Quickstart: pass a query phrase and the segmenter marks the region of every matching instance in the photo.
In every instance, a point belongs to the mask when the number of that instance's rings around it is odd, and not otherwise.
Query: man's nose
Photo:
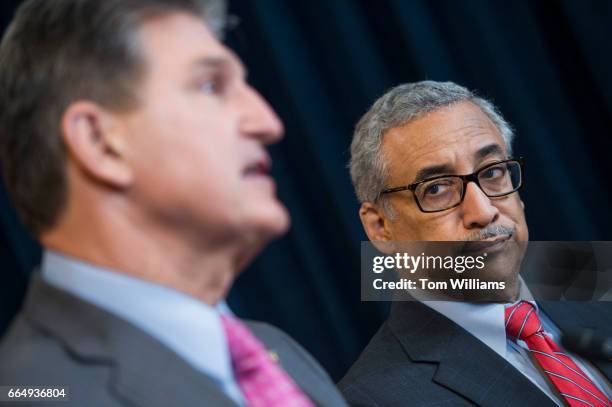
[[[258,92],[248,85],[246,85],[243,94],[242,102],[244,109],[240,124],[240,131],[247,135],[258,139],[265,144],[271,144],[277,142],[282,139],[284,132],[284,128],[282,122],[274,111]]]
[[[489,197],[473,182],[469,182],[466,186],[466,189],[464,199],[461,205],[463,223],[466,229],[482,228],[496,221],[499,216],[499,211],[497,207],[493,205]]]

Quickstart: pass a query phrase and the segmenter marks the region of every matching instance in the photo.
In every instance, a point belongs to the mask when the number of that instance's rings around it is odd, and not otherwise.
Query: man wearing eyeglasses
[[[586,360],[559,348],[559,337],[568,324],[578,324],[587,304],[577,305],[567,314],[567,304],[545,307],[534,301],[523,301],[528,295],[518,275],[524,252],[521,248],[529,238],[523,205],[518,192],[523,183],[523,161],[511,155],[512,129],[490,102],[455,84],[425,81],[397,86],[378,99],[357,125],[351,147],[350,172],[361,205],[359,215],[368,238],[373,242],[430,241],[460,241],[498,252],[502,259],[501,279],[506,282],[505,301],[485,303],[449,301],[408,301],[395,303],[389,317],[340,383],[341,390],[352,405],[369,406],[424,405],[539,406],[551,405],[610,406],[610,364],[600,369]],[[600,303],[590,313],[602,324],[610,324],[610,315]]]

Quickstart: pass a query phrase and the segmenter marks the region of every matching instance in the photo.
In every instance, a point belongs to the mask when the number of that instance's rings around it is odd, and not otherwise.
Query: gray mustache
[[[485,228],[475,233],[468,236],[464,241],[478,241],[498,236],[511,235],[515,235],[515,228],[502,225],[490,225]]]

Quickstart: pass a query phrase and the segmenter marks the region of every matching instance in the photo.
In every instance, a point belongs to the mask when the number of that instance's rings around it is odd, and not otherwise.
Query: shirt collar
[[[51,285],[66,291],[107,311],[133,324],[161,342],[178,354],[195,368],[222,382],[233,380],[232,366],[225,334],[220,317],[221,314],[232,314],[224,301],[213,307],[185,294],[170,288],[87,263],[47,249],[44,254],[41,268],[43,279]]]
[[[505,327],[505,308],[513,304],[493,303],[473,303],[457,301],[421,301],[426,305],[443,315],[467,331],[504,358],[506,358],[507,346],[507,339]],[[526,300],[530,302],[535,306],[537,311],[538,307],[526,285],[523,280],[519,277],[520,290],[519,295],[520,300]]]
[[[504,304],[490,303],[471,303],[455,301],[424,301],[423,303],[446,317],[460,326],[492,349],[502,357],[506,358],[506,336],[504,316],[505,309]]]

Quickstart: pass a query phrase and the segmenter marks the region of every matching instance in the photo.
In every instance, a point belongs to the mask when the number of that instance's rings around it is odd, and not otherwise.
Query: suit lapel
[[[223,393],[218,384],[209,377],[195,370],[182,359],[159,343],[153,338],[143,333],[136,335],[124,329],[111,339],[116,353],[116,374],[112,380],[112,384],[119,394],[139,405],[148,406],[192,405],[236,406],[233,402]]]
[[[304,365],[300,364],[286,363],[283,356],[279,356],[279,360],[278,362],[304,394],[318,406],[330,405],[329,401],[319,387],[320,381],[316,380],[313,380],[312,375],[304,370]]]
[[[557,326],[558,326],[562,333],[575,332],[576,330],[591,329],[595,331],[597,335],[605,337],[612,337],[612,302],[606,301],[542,301],[537,303]],[[609,381],[612,381],[612,361],[598,360],[592,360],[591,362],[606,376]]]
[[[24,310],[26,318],[40,329],[53,336],[65,346],[73,356],[85,362],[108,366],[110,372],[110,386],[119,397],[139,406],[164,407],[170,405],[212,405],[224,407],[237,406],[234,402],[225,395],[211,378],[195,370],[173,352],[153,338],[134,326],[98,308],[44,282],[39,275],[34,275]]]
[[[346,404],[334,394],[330,394],[329,389],[322,388],[321,384],[325,379],[318,376],[313,372],[313,368],[305,361],[312,358],[289,339],[285,334],[270,326],[261,322],[245,321],[245,322],[252,332],[265,346],[268,351],[275,355],[276,362],[280,365],[296,384],[316,405],[323,406],[345,406]],[[315,364],[314,360],[310,361]]]
[[[438,368],[432,380],[450,389],[480,406],[521,405],[554,405],[550,399],[509,363],[475,337],[441,314],[418,302],[402,302],[394,305],[389,321],[390,328],[412,361],[438,363]]]

